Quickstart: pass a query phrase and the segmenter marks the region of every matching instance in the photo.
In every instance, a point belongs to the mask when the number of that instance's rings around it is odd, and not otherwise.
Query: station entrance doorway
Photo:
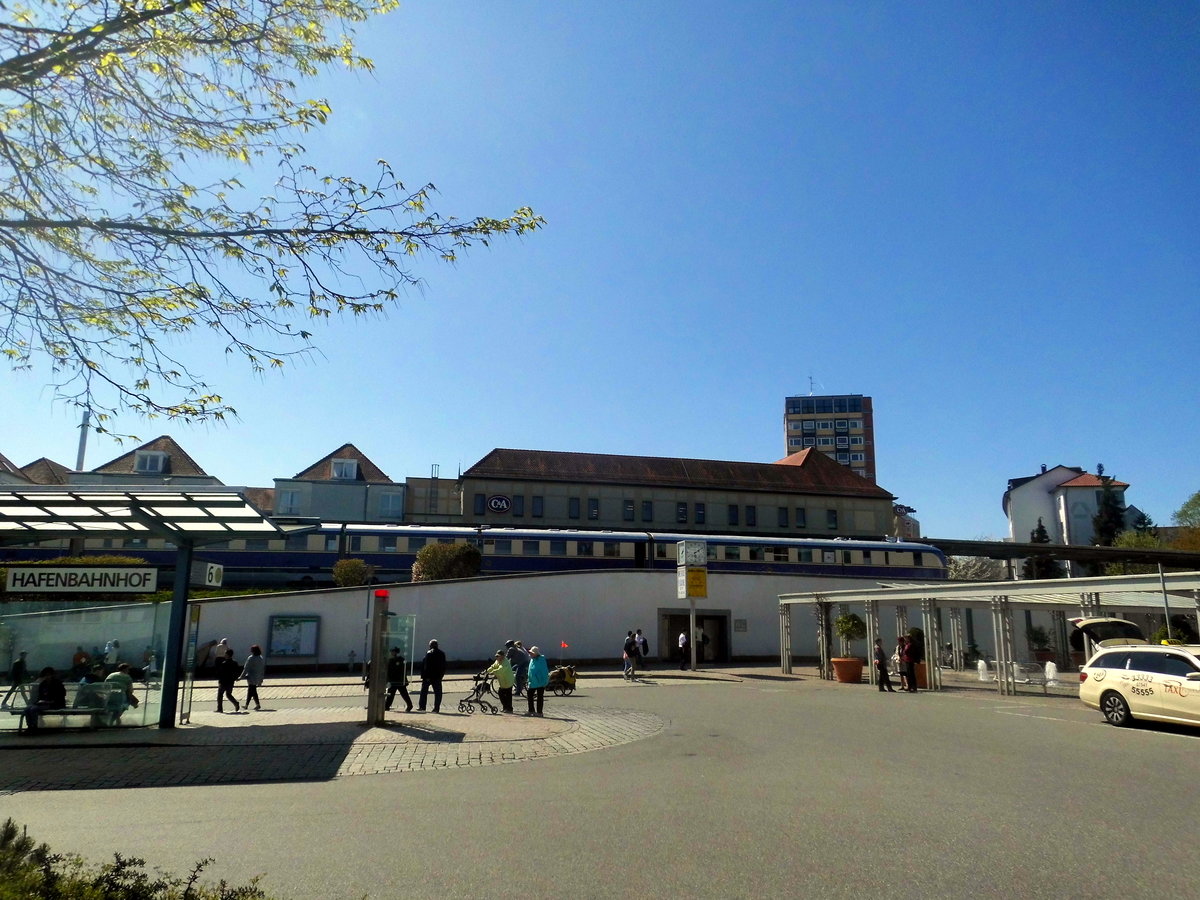
[[[696,654],[697,665],[725,664],[730,661],[729,630],[730,612],[726,610],[696,610],[696,617]],[[681,657],[678,640],[681,633],[687,632],[689,625],[689,613],[686,609],[659,610],[659,658],[680,665]]]

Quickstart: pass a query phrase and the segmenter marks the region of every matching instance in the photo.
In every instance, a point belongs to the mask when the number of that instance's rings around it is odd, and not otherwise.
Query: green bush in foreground
[[[0,900],[270,900],[257,885],[257,877],[246,886],[230,887],[223,880],[214,886],[199,884],[199,876],[212,859],[199,860],[185,879],[157,872],[147,873],[144,860],[115,854],[113,862],[97,866],[89,865],[77,857],[51,853],[46,844],[37,844],[10,818],[0,828]]]

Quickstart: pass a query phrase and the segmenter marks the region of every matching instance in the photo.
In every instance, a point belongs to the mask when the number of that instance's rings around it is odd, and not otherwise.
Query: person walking
[[[907,691],[907,683],[905,674],[904,657],[904,635],[900,634],[897,639],[897,644],[892,656],[898,676],[901,691]]]
[[[633,631],[628,631],[623,648],[623,675],[626,680],[636,680],[636,664],[638,648]]]
[[[876,638],[874,642],[874,661],[877,671],[878,687],[879,691],[895,692],[890,681],[888,670],[888,658],[882,642],[882,638]]]
[[[393,704],[396,693],[399,692],[406,704],[406,712],[412,712],[413,704],[407,689],[407,676],[405,668],[405,659],[400,653],[400,648],[392,647],[387,663],[387,673],[388,685],[385,703],[385,710],[390,710]]]
[[[543,717],[544,693],[549,680],[548,664],[537,646],[532,646],[529,651],[530,657],[526,695],[528,707],[527,716]]]
[[[648,650],[648,643],[640,628],[636,630],[634,635],[638,650],[637,657],[638,669],[647,668]]]
[[[227,649],[223,657],[215,661],[215,668],[218,685],[217,704],[217,713],[223,713],[223,702],[226,697],[232,703],[235,713],[240,712],[240,706],[233,693],[233,689],[242,671],[234,659],[233,649]]]
[[[12,662],[9,672],[10,686],[2,702],[0,707],[8,707],[12,695],[24,684],[29,680],[28,673],[27,651],[20,651],[17,659]]]
[[[430,640],[427,651],[422,662],[422,684],[418,707],[420,711],[426,711],[427,705],[427,696],[431,688],[434,696],[434,713],[439,713],[442,699],[442,683],[446,669],[446,657],[443,651],[439,648],[437,640]]]
[[[689,665],[689,643],[687,631],[686,629],[680,633],[678,640],[678,645],[680,652],[680,670],[687,670]]]
[[[510,714],[514,712],[512,703],[513,687],[515,680],[515,675],[504,651],[496,651],[494,663],[483,673],[487,676],[496,678],[499,698],[504,712]]]
[[[240,677],[247,681],[247,693],[244,706],[249,711],[251,701],[253,701],[256,710],[262,710],[257,688],[263,683],[265,672],[265,660],[262,653],[261,645],[253,644],[250,649],[250,654],[245,663]]]

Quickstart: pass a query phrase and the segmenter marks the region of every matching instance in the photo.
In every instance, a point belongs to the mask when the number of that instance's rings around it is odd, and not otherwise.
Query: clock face
[[[682,541],[677,543],[677,564],[688,566],[704,566],[707,562],[707,547],[705,541]]]

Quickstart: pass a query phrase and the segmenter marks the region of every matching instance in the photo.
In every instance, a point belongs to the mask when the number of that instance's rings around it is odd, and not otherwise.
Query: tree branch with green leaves
[[[0,258],[0,351],[17,370],[48,366],[57,398],[90,410],[101,427],[122,412],[192,421],[222,419],[236,410],[172,349],[194,332],[216,333],[227,352],[260,372],[314,350],[307,320],[382,312],[421,279],[412,266],[421,255],[452,263],[465,248],[538,230],[545,221],[525,206],[504,217],[452,218],[431,209],[432,185],[408,189],[383,159],[369,178],[323,173],[305,162],[302,134],[327,123],[331,110],[326,100],[299,98],[296,82],[334,64],[369,72],[373,64],[354,50],[353,30],[371,17],[394,9],[396,0],[43,0],[0,6]],[[269,196],[251,197],[236,175],[250,165],[275,167],[277,178]],[[185,175],[204,167],[225,171],[208,184],[193,184]]]

